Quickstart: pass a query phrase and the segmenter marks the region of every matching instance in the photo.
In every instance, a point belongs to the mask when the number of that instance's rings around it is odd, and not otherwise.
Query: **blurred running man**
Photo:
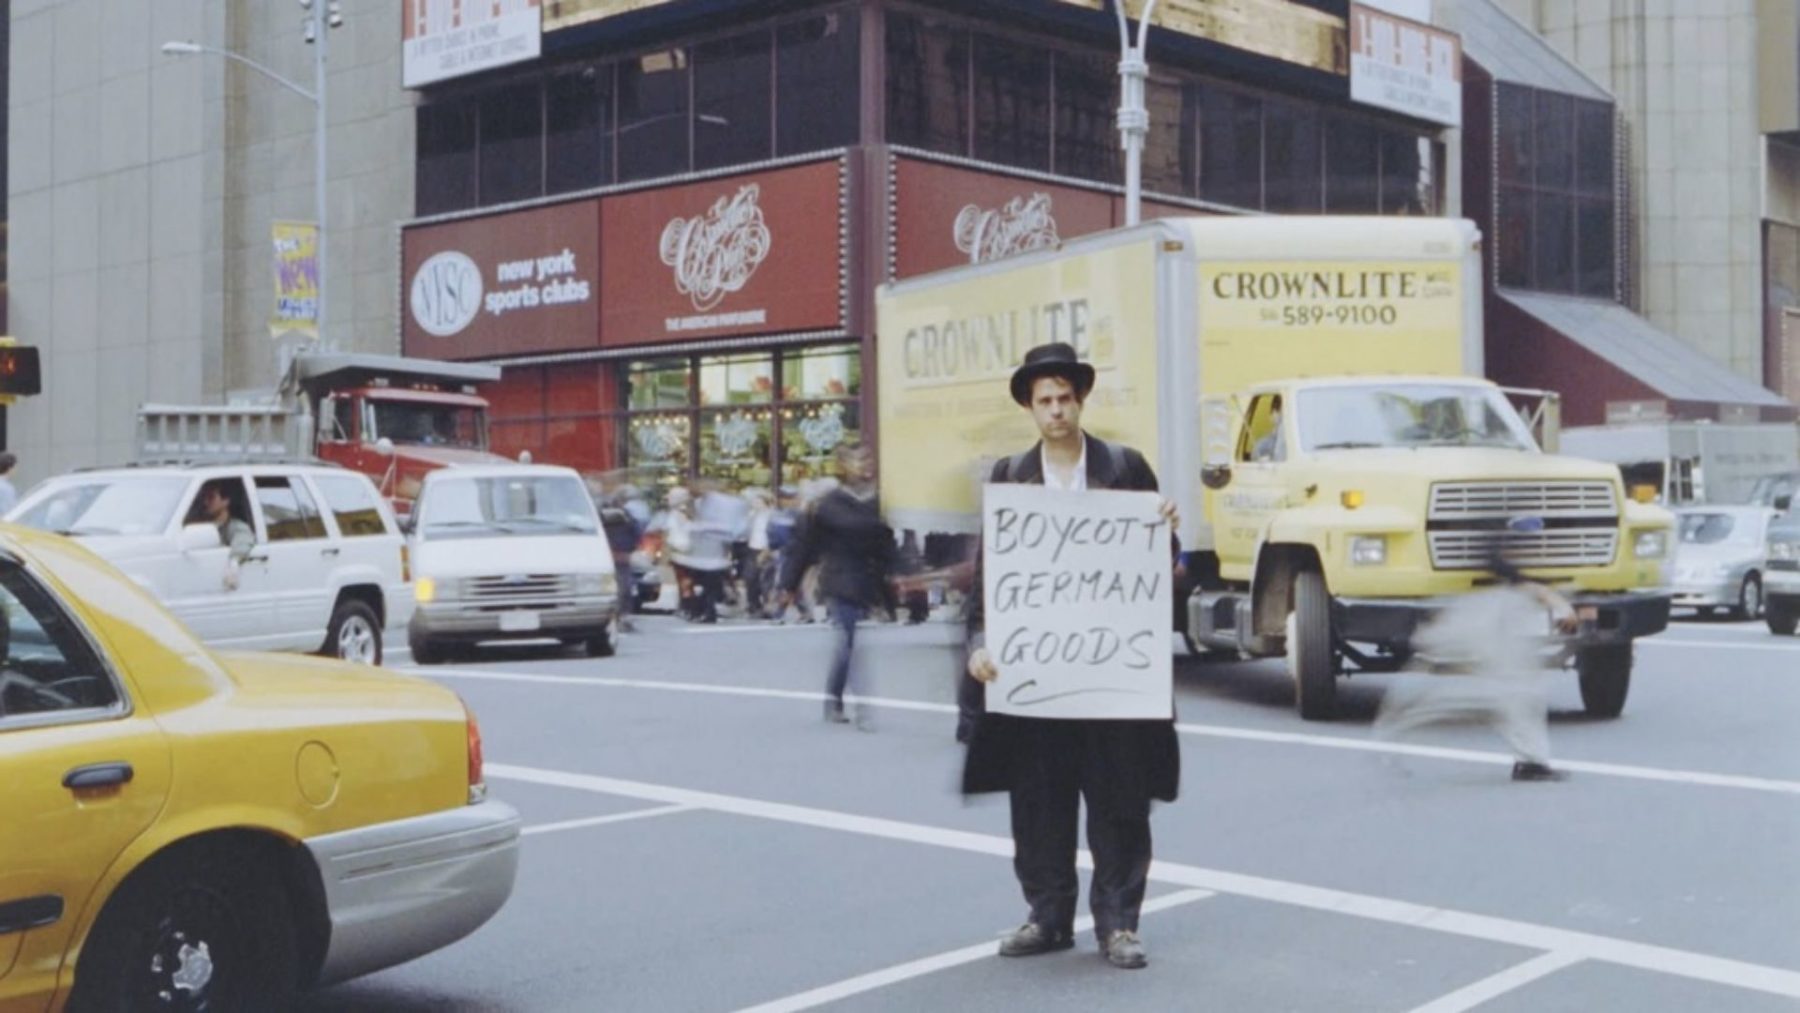
[[[1567,773],[1550,767],[1544,653],[1551,627],[1572,633],[1577,618],[1568,601],[1550,587],[1529,580],[1512,564],[1498,556],[1488,564],[1501,584],[1456,598],[1413,637],[1417,674],[1397,679],[1383,699],[1373,730],[1376,738],[1393,739],[1432,724],[1483,723],[1490,724],[1512,749],[1516,758],[1511,777],[1516,781],[1563,780]]]

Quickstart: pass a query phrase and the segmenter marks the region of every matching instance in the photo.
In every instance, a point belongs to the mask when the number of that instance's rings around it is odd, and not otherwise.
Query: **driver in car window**
[[[1256,441],[1252,453],[1252,460],[1256,462],[1282,462],[1285,458],[1285,447],[1282,428],[1282,409],[1280,399],[1276,398],[1269,409],[1268,431]]]
[[[200,492],[189,520],[196,523],[204,522],[213,524],[218,528],[222,544],[229,548],[222,583],[227,590],[234,590],[238,587],[240,566],[254,548],[255,536],[249,523],[234,514],[226,480],[208,482]]]

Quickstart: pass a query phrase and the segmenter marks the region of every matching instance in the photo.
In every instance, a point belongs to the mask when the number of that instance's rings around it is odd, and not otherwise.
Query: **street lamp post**
[[[317,345],[329,351],[335,346],[326,338],[327,186],[327,42],[329,29],[340,27],[343,21],[338,0],[298,0],[306,11],[303,32],[305,41],[314,46],[314,87],[310,90],[254,60],[230,50],[186,41],[168,41],[161,46],[161,52],[170,56],[205,54],[215,55],[243,65],[314,104],[315,108],[315,212],[317,232],[315,258],[317,277],[316,315]]]
[[[1156,0],[1147,0],[1139,20],[1136,45],[1132,42],[1128,16],[1124,8],[1124,0],[1112,0],[1118,23],[1121,51],[1119,66],[1121,86],[1121,103],[1116,117],[1125,154],[1126,226],[1136,225],[1140,222],[1142,155],[1149,128],[1149,115],[1146,105],[1146,83],[1149,68],[1144,55],[1148,29]]]

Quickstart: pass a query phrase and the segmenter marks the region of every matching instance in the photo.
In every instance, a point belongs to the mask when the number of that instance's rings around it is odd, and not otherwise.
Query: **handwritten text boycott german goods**
[[[1171,716],[1170,618],[1172,611],[1170,532],[1159,513],[1156,494],[1107,491],[1072,493],[1020,485],[992,485],[985,488],[983,557],[988,648],[1002,674],[987,690],[991,711],[1046,718],[1167,718]]]

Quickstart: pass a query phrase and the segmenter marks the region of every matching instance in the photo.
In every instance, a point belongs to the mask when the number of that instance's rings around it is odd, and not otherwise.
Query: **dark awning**
[[[1582,361],[1600,360],[1657,397],[1672,402],[1742,407],[1791,417],[1794,407],[1777,394],[1740,375],[1623,306],[1608,300],[1498,289],[1495,296],[1585,351]],[[1501,360],[1510,358],[1495,345],[1506,343],[1508,335],[1489,333],[1488,342],[1491,356],[1497,351]],[[1567,377],[1584,371],[1575,369],[1561,372]],[[1540,354],[1554,355],[1553,350],[1540,350]]]

